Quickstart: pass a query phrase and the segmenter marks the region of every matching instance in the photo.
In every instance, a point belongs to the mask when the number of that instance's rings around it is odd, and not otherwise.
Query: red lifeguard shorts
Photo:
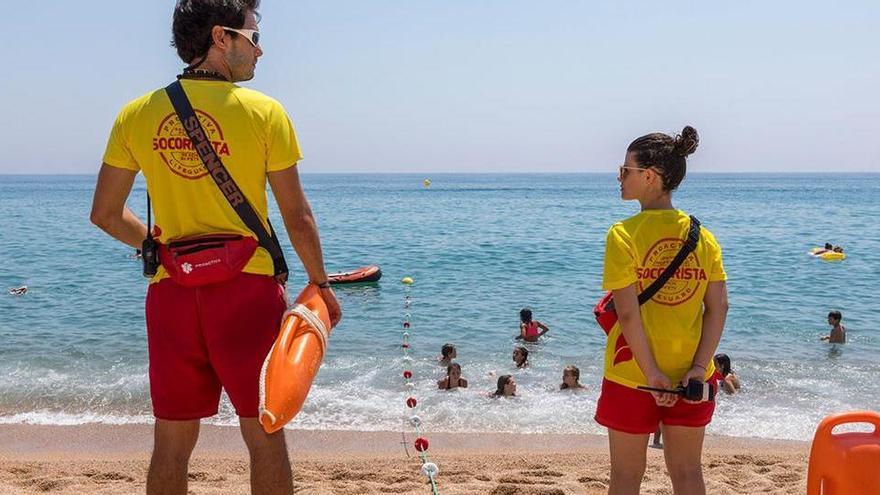
[[[238,415],[242,417],[258,417],[259,377],[263,362],[278,333],[286,302],[283,289],[271,276],[242,273],[228,282],[189,288],[179,285],[170,279],[164,279],[149,286],[146,301],[146,316],[149,358],[150,393],[155,417],[168,420],[192,420],[216,415],[222,388],[225,389]]]
[[[627,387],[603,378],[602,387],[596,410],[595,419],[598,423],[608,428],[630,434],[647,434],[654,433],[661,422],[666,425],[675,426],[700,427],[706,426],[711,421],[715,407],[715,400],[693,404],[680,399],[671,407],[658,406],[651,393]],[[708,381],[718,392],[717,378],[713,375]]]

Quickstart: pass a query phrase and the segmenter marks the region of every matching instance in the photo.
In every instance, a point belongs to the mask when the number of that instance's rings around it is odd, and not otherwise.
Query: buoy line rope
[[[405,414],[409,416],[407,421],[414,429],[417,436],[414,445],[422,461],[421,472],[428,477],[433,495],[440,495],[435,479],[439,472],[438,466],[430,461],[427,452],[430,443],[423,435],[421,427],[423,422],[415,412],[418,403],[413,391],[414,387],[411,365],[413,360],[409,353],[410,349],[409,336],[410,338],[412,299],[410,293],[410,287],[414,281],[409,277],[405,277],[402,281],[405,289],[404,305],[403,340],[402,344],[404,368],[403,376],[407,393],[406,406],[409,410]]]

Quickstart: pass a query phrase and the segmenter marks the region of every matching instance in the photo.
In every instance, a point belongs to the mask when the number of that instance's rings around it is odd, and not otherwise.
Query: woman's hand
[[[686,387],[691,379],[695,379],[701,382],[705,382],[705,375],[707,370],[703,367],[698,365],[693,365],[687,373],[682,377],[681,384],[682,386]],[[695,404],[700,402],[689,401],[685,399],[681,399],[688,403]]]
[[[650,387],[670,390],[673,389],[673,385],[670,379],[664,374],[658,370],[646,376],[648,383]],[[670,407],[674,405],[678,399],[677,395],[672,393],[652,392],[651,392],[657,405],[663,407]]]

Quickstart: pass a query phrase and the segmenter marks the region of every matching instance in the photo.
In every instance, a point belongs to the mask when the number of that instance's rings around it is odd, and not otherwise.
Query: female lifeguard
[[[647,392],[636,388],[641,385],[669,390],[692,379],[707,381],[717,390],[717,381],[712,378],[714,370],[713,356],[721,336],[727,312],[727,295],[720,246],[708,229],[701,228],[697,245],[663,288],[640,307],[638,297],[664,270],[681,249],[689,232],[691,221],[688,214],[673,207],[672,194],[686,175],[686,158],[696,150],[698,142],[697,130],[687,125],[677,137],[656,133],[641,136],[630,144],[618,176],[622,200],[639,200],[641,212],[609,228],[604,262],[603,287],[612,292],[618,320],[609,333],[606,349],[604,378],[596,412],[596,421],[608,428],[611,464],[610,493],[638,493],[646,466],[646,450],[649,437],[660,425],[666,444],[664,453],[675,493],[705,494],[701,455],[705,427],[713,417],[714,401],[690,403],[671,393]]]

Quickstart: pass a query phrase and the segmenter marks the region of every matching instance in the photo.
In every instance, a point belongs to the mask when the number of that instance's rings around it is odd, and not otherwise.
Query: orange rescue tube
[[[868,411],[854,411],[827,416],[819,425],[815,434],[811,450],[808,470],[807,495],[863,495],[880,493],[880,413]],[[874,426],[873,432],[855,432],[833,433],[833,429],[838,426],[852,423],[867,423]]]
[[[279,335],[264,362],[260,377],[260,397],[259,420],[264,430],[269,434],[277,431],[294,418],[301,409],[320,366],[325,352],[331,326],[327,308],[317,286],[310,284],[298,295],[294,306],[284,314]]]

